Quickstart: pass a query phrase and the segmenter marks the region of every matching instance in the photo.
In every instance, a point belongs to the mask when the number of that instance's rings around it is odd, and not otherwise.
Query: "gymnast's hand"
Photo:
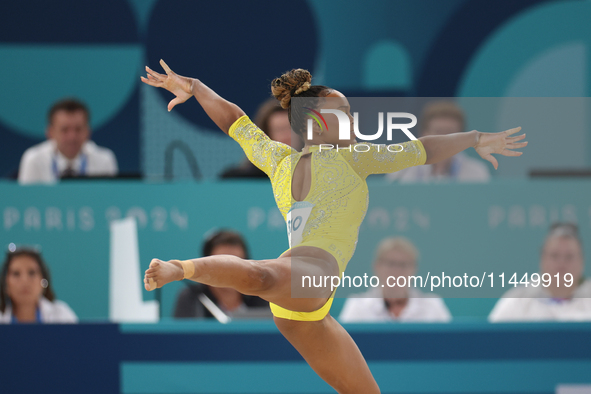
[[[529,142],[516,142],[525,138],[525,133],[519,136],[509,137],[511,135],[520,131],[522,127],[519,127],[497,133],[485,133],[479,132],[478,141],[474,147],[477,153],[484,159],[492,163],[495,169],[498,169],[498,163],[496,159],[492,154],[500,154],[506,156],[520,156],[523,152],[512,150],[510,150],[525,147]]]
[[[176,97],[168,103],[168,111],[171,111],[173,107],[186,101],[193,96],[192,87],[193,80],[194,79],[178,75],[172,71],[164,61],[160,60],[161,65],[165,71],[166,75],[157,73],[146,66],[147,77],[141,77],[142,82],[155,87],[161,87],[173,93]]]

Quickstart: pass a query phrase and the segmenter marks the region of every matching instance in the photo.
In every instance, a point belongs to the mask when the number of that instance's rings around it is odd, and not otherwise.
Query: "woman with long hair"
[[[239,143],[251,161],[269,176],[277,205],[287,222],[290,233],[290,249],[277,258],[268,260],[246,260],[233,256],[220,255],[181,261],[152,260],[144,278],[146,290],[151,290],[176,280],[188,279],[212,286],[231,287],[244,294],[256,295],[270,302],[276,326],[321,378],[340,393],[379,393],[379,388],[358,348],[350,336],[329,313],[333,292],[329,286],[305,289],[304,296],[293,297],[292,283],[300,285],[302,277],[329,277],[340,276],[353,254],[357,241],[358,231],[368,206],[368,194],[366,178],[369,174],[394,172],[407,167],[438,162],[471,147],[497,168],[498,164],[492,153],[518,157],[521,153],[510,149],[525,147],[526,142],[519,142],[526,134],[510,137],[521,128],[498,133],[467,132],[441,136],[428,136],[400,144],[402,148],[390,150],[381,145],[364,143],[360,154],[355,148],[357,144],[354,138],[346,140],[339,139],[339,125],[334,116],[326,116],[324,127],[320,121],[312,124],[312,135],[306,135],[304,147],[300,153],[287,145],[270,140],[245,114],[238,106],[223,99],[199,80],[177,75],[161,59],[160,63],[167,74],[160,74],[146,67],[147,75],[142,81],[151,86],[164,88],[177,96],[167,105],[169,110],[193,96],[219,128]],[[295,68],[272,81],[272,93],[287,110],[295,132],[304,134],[302,118],[305,114],[301,108],[292,108],[292,98],[308,98],[316,108],[307,108],[314,112],[323,109],[338,109],[347,114],[353,131],[353,119],[347,99],[338,91],[325,86],[311,85],[311,74],[305,70]],[[342,149],[320,149],[331,145]],[[296,230],[292,218],[300,220]]]
[[[39,252],[32,248],[18,248],[7,253],[5,261],[0,270],[0,323],[9,324],[34,323],[78,323],[78,318],[65,302],[56,299],[53,289],[48,268]]]

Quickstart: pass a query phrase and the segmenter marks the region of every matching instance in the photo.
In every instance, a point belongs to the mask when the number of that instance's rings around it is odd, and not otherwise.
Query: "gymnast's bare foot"
[[[176,260],[164,261],[157,259],[153,259],[150,264],[149,269],[145,271],[144,283],[146,290],[151,291],[157,288],[159,288],[171,282],[181,280],[184,278],[184,272],[180,261]]]

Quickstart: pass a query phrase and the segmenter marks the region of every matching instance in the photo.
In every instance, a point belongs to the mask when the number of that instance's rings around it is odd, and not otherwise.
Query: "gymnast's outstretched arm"
[[[194,96],[207,114],[222,131],[227,134],[230,128],[235,121],[245,114],[238,106],[224,99],[207,86],[197,79],[181,76],[172,71],[164,61],[160,59],[160,63],[167,74],[157,73],[146,66],[147,77],[141,77],[141,81],[151,86],[163,88],[173,93],[176,97],[168,103],[168,111],[171,111],[176,105],[184,102]]]
[[[425,149],[427,158],[425,164],[433,164],[451,157],[464,150],[473,147],[482,158],[492,163],[496,170],[498,167],[498,162],[492,154],[500,154],[506,156],[520,156],[523,152],[510,150],[525,147],[528,142],[516,142],[525,138],[525,134],[512,137],[509,136],[520,131],[520,127],[497,133],[485,133],[474,130],[469,132],[455,133],[447,135],[433,136],[426,136],[419,138]]]

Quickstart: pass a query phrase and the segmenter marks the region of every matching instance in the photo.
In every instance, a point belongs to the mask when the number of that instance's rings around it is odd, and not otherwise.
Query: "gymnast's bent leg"
[[[360,393],[369,394],[379,394],[380,390],[368,367],[364,358],[354,341],[343,327],[330,315],[330,314],[320,321],[298,321],[274,318],[277,327],[284,336],[296,349],[317,374],[340,394],[356,394]]]

